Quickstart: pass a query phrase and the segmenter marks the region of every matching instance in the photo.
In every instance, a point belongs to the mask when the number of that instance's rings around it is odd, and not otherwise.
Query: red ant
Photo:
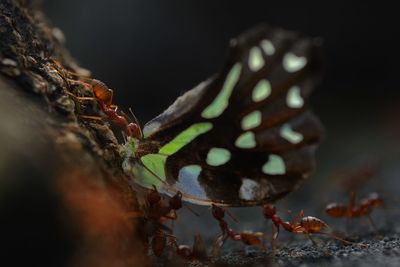
[[[378,233],[377,227],[370,215],[374,209],[383,206],[383,201],[380,196],[376,193],[371,193],[365,198],[361,199],[358,205],[356,203],[356,196],[355,192],[351,192],[349,204],[339,203],[330,203],[326,206],[325,210],[328,215],[335,218],[344,218],[344,217],[349,219],[353,218],[366,216],[374,229]]]
[[[69,92],[66,93],[78,100],[86,101],[88,100],[92,101],[96,101],[100,106],[101,110],[105,113],[109,120],[121,127],[126,136],[131,136],[137,138],[142,138],[143,134],[138,122],[138,121],[132,112],[131,113],[136,123],[128,122],[127,117],[123,112],[122,115],[118,114],[118,106],[113,104],[112,105],[113,94],[113,90],[109,88],[102,82],[96,79],[89,78],[84,76],[64,69],[61,64],[54,60],[52,61],[61,77],[65,80],[67,84],[71,83],[81,83],[85,87],[89,87],[94,95],[94,97],[79,97]],[[93,119],[98,120],[102,118],[96,116],[80,115],[81,118]],[[78,81],[67,78],[66,77],[65,73],[82,80],[84,81]],[[61,67],[62,71],[59,71]]]
[[[149,205],[147,212],[147,218],[151,220],[156,221],[160,223],[164,223],[166,219],[175,220],[177,219],[176,211],[182,208],[182,194],[179,190],[172,198],[170,198],[167,207],[164,203],[161,196],[155,187],[151,189],[147,195],[147,202]]]
[[[225,214],[225,209],[216,205],[212,204],[212,214],[215,219],[218,220],[221,232],[217,237],[214,243],[213,250],[213,256],[218,256],[220,249],[228,238],[235,241],[240,241],[246,245],[264,247],[262,240],[261,240],[264,236],[264,234],[259,232],[254,233],[252,232],[246,231],[238,233],[229,228],[228,224],[224,218]],[[236,221],[234,217],[228,212],[232,219]]]
[[[332,237],[345,243],[354,244],[354,243],[345,240],[338,237],[325,232],[321,232],[321,229],[326,228],[332,229],[331,227],[323,221],[318,218],[310,216],[304,217],[304,212],[300,211],[298,215],[293,218],[291,222],[284,222],[276,213],[276,207],[271,204],[267,204],[263,206],[262,211],[265,218],[272,221],[274,227],[273,232],[272,241],[271,241],[273,249],[277,248],[276,247],[276,240],[278,236],[280,227],[281,226],[287,231],[292,233],[305,235],[311,240],[314,245],[316,245],[316,243],[311,237],[312,234],[318,234]],[[298,220],[299,218],[301,218],[299,223]]]
[[[176,236],[164,232],[161,226],[167,219],[173,220],[177,219],[176,211],[182,208],[182,193],[178,191],[169,201],[167,206],[165,205],[160,194],[155,187],[148,192],[146,200],[149,206],[146,213],[148,219],[158,223],[158,229],[156,230],[151,242],[151,247],[154,254],[158,257],[162,255],[167,245],[167,240],[170,240],[168,246],[174,248],[177,255],[186,260],[201,259],[207,258],[207,255],[204,244],[200,236],[196,236],[194,244],[192,249],[185,245],[178,245]]]
[[[151,242],[151,247],[153,252],[157,257],[161,256],[165,248],[167,239],[167,235],[162,228],[163,228],[163,224],[167,219],[174,220],[177,218],[176,211],[182,207],[182,194],[178,191],[169,201],[168,205],[165,205],[163,201],[161,196],[155,187],[149,191],[146,198],[148,206],[145,213],[147,219],[156,223],[157,228]]]

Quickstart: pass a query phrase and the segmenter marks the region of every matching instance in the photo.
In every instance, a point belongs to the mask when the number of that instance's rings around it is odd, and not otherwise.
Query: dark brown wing
[[[206,204],[211,202],[234,206],[255,205],[273,201],[285,195],[296,188],[314,169],[314,151],[322,132],[322,126],[308,108],[308,98],[320,77],[320,59],[318,42],[295,33],[263,25],[247,32],[231,41],[228,57],[220,73],[181,96],[172,106],[145,126],[145,140],[140,143],[139,150],[146,151],[145,147],[157,147],[156,153],[164,157],[166,182],[162,187],[166,193],[172,194],[177,190],[183,191],[185,200],[200,204]]]

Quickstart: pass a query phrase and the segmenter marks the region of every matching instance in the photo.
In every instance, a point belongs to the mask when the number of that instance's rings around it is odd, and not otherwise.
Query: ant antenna
[[[142,138],[144,138],[143,131],[142,133],[142,128],[140,123],[136,116],[134,114],[131,108],[128,109],[130,113],[133,118],[134,122],[139,126],[140,133]]]
[[[195,215],[195,216],[200,217],[200,214],[195,211],[194,210],[194,209],[189,206],[190,205],[184,204],[185,208],[186,208]]]
[[[339,237],[328,233],[322,232],[316,232],[319,234],[327,236],[340,241],[347,244],[360,246],[363,247],[368,247],[368,245],[360,243],[352,242]]]
[[[233,214],[229,209],[225,208],[225,210],[229,216],[230,218],[231,216],[231,218],[235,223],[239,223],[239,222]]]
[[[125,144],[127,141],[127,139],[124,132],[122,130],[122,137],[124,141]]]
[[[224,208],[220,206],[218,206],[216,207],[222,208],[235,223],[239,223],[239,222],[234,215],[228,208]],[[209,207],[212,208],[212,206]]]

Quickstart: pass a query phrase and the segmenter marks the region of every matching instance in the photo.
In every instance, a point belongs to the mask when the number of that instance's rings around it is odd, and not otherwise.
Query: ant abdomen
[[[305,217],[303,217],[300,222],[300,224],[303,228],[307,230],[308,233],[318,233],[323,227],[327,227],[327,224],[321,220],[315,217],[309,216]]]
[[[107,87],[108,86],[101,81],[96,79],[92,79],[90,82],[90,84],[92,87],[94,95],[103,102],[107,105],[111,105],[113,95],[113,91]]]
[[[326,212],[329,216],[338,218],[341,217],[345,217],[347,214],[347,206],[339,203],[330,203],[332,204],[328,204],[325,209]]]

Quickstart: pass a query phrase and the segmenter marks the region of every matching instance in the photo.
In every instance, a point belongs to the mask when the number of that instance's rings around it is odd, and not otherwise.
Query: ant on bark
[[[350,200],[348,204],[340,203],[333,202],[328,204],[325,209],[326,213],[330,216],[336,218],[346,218],[351,219],[365,216],[367,218],[377,234],[378,234],[378,229],[371,216],[372,211],[376,208],[383,207],[383,201],[381,197],[376,193],[371,193],[366,197],[361,199],[357,205],[356,202],[356,196],[355,192],[351,192],[350,196]]]
[[[148,205],[146,216],[150,220],[156,221],[160,223],[164,223],[166,219],[175,220],[177,219],[176,211],[182,208],[182,194],[179,190],[172,198],[169,199],[168,206],[164,203],[161,196],[155,187],[149,191],[147,195],[147,201]]]
[[[320,219],[312,216],[308,216],[304,217],[304,212],[300,211],[297,216],[294,217],[291,222],[283,221],[276,213],[276,207],[271,204],[267,204],[262,207],[262,212],[264,216],[267,220],[271,220],[273,224],[273,234],[271,242],[274,250],[276,247],[276,241],[279,234],[280,227],[282,226],[284,230],[295,234],[299,234],[306,235],[311,241],[314,245],[318,245],[311,237],[312,234],[317,234],[331,237],[338,240],[348,244],[358,244],[343,239],[329,233],[324,232],[320,231],[324,228],[332,229],[330,226]],[[298,222],[299,218],[301,220]]]
[[[221,232],[216,238],[214,242],[213,251],[213,256],[218,256],[221,248],[225,242],[229,238],[235,241],[240,241],[246,245],[253,246],[257,246],[261,247],[265,250],[265,247],[262,241],[264,237],[264,233],[259,232],[255,232],[246,231],[238,233],[229,228],[228,224],[224,218],[225,214],[225,209],[216,205],[212,204],[212,214],[214,218],[218,221],[220,226]],[[235,221],[237,220],[228,212],[228,215]]]
[[[84,101],[96,101],[108,119],[120,127],[126,136],[132,136],[136,138],[142,138],[143,134],[139,123],[133,112],[129,109],[132,116],[135,122],[128,122],[128,117],[123,111],[121,116],[118,112],[118,106],[113,104],[112,105],[113,94],[113,90],[109,88],[102,82],[96,79],[90,78],[77,73],[75,73],[65,69],[60,63],[55,60],[51,60],[55,68],[60,76],[66,82],[68,86],[72,83],[78,84],[84,86],[82,87],[88,88],[93,93],[94,97],[80,97],[75,95],[70,92],[66,93],[71,96],[77,100]],[[79,115],[79,117],[87,119],[101,120],[101,117],[97,116],[83,115]],[[70,79],[68,76],[70,76],[80,79],[78,80]]]

